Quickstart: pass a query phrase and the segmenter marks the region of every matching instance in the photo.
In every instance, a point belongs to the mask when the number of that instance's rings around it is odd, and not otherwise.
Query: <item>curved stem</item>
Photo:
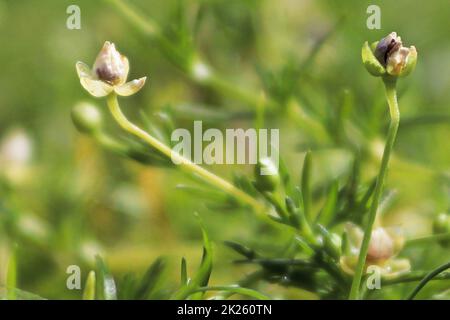
[[[421,271],[414,271],[406,274],[400,275],[397,277],[390,279],[388,279],[382,280],[382,285],[385,286],[400,284],[413,282],[417,282],[422,280],[426,277],[429,272]],[[443,272],[433,278],[432,280],[449,280],[450,278],[450,272]]]
[[[406,240],[405,246],[409,246],[421,244],[428,244],[431,242],[435,242],[445,240],[450,240],[450,233],[443,233],[439,234],[435,234],[418,238],[410,239]]]
[[[380,170],[378,175],[374,192],[374,196],[371,205],[363,239],[359,255],[358,262],[353,280],[349,297],[351,299],[358,299],[361,281],[363,274],[372,231],[383,188],[383,184],[386,176],[390,155],[393,147],[399,126],[400,116],[396,93],[396,85],[395,80],[384,79],[386,97],[389,107],[391,119],[386,143],[383,154]]]
[[[261,213],[265,208],[262,204],[246,193],[236,187],[232,184],[207,170],[197,165],[190,160],[184,157],[167,146],[128,120],[121,110],[116,93],[111,93],[106,100],[111,113],[119,125],[126,131],[141,139],[175,162],[180,164],[180,167],[188,172],[196,174],[211,184],[231,195],[242,202],[247,204],[254,208],[256,212]]]
[[[247,288],[258,282],[259,280],[263,279],[266,274],[265,270],[261,269],[249,274],[242,279],[238,281],[238,283],[234,286],[242,287],[240,288],[245,287]],[[221,291],[212,298],[215,300],[225,300],[232,296],[235,293],[231,291]]]
[[[422,280],[408,297],[407,299],[410,300],[414,299],[414,298],[425,285],[435,277],[441,273],[442,272],[450,268],[450,262],[440,266],[434,270],[432,271],[424,278]]]

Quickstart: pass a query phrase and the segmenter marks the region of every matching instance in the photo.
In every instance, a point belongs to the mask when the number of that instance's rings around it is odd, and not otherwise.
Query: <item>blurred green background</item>
[[[81,292],[66,289],[67,265],[81,265],[84,280],[97,252],[104,257],[113,273],[120,276],[128,272],[142,273],[155,258],[161,255],[169,256],[168,278],[177,283],[180,257],[185,256],[190,263],[189,268],[195,268],[201,256],[201,232],[193,212],[200,214],[215,245],[213,284],[233,283],[253,267],[232,265],[235,255],[221,243],[225,240],[237,240],[276,253],[286,244],[286,232],[266,226],[245,210],[223,210],[205,205],[211,202],[176,188],[178,183],[191,183],[186,176],[176,171],[145,166],[103,150],[91,139],[77,132],[70,119],[70,110],[79,101],[90,101],[103,108],[108,130],[118,136],[124,136],[107,112],[105,101],[92,98],[80,87],[74,64],[80,60],[91,65],[105,40],[113,41],[131,63],[130,79],[148,75],[148,81],[141,93],[121,101],[125,112],[136,119],[141,109],[150,115],[164,108],[173,108],[177,126],[191,128],[193,120],[206,119],[185,116],[181,110],[187,105],[220,114],[237,114],[254,111],[255,107],[226,90],[218,90],[194,80],[148,37],[144,35],[106,1],[26,1],[0,0],[0,142],[2,187],[0,191],[0,250],[6,251],[15,242],[18,252],[18,287],[47,298],[65,299],[80,298]],[[305,151],[312,148],[314,157],[314,182],[320,202],[322,186],[350,171],[352,163],[348,145],[364,151],[363,180],[376,175],[379,150],[388,120],[381,81],[367,74],[361,63],[360,52],[363,41],[375,41],[392,31],[397,31],[407,45],[416,45],[420,59],[416,71],[398,85],[402,120],[388,179],[388,187],[396,193],[385,214],[386,223],[403,225],[409,238],[430,234],[432,217],[449,209],[450,121],[450,7],[448,1],[369,1],[247,0],[175,1],[137,0],[129,1],[145,16],[159,24],[169,39],[199,53],[223,78],[257,97],[262,93],[280,105],[274,116],[268,117],[265,127],[281,128],[281,152],[294,178],[299,176]],[[314,125],[330,126],[343,103],[348,106],[343,130],[351,139],[349,144],[341,143],[335,134],[316,132],[300,120],[294,121],[287,107],[292,96]],[[448,250],[434,246],[408,249],[413,267],[429,269],[450,258]],[[315,296],[296,289],[268,285],[266,292],[280,298],[311,298]],[[372,3],[381,7],[381,30],[369,30],[366,26],[367,8]],[[81,30],[68,30],[66,9],[71,3],[81,7]],[[211,127],[227,128],[252,126],[252,119],[237,117],[210,122]],[[227,178],[238,172],[251,175],[252,168],[245,166],[218,166],[210,169]],[[21,141],[25,154],[8,161],[8,140],[15,136]],[[5,267],[0,264],[0,281]]]

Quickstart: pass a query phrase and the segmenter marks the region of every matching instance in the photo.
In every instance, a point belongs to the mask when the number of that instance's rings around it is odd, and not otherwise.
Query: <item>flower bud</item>
[[[280,178],[279,174],[278,169],[275,165],[270,158],[260,158],[258,162],[255,167],[255,173],[256,181],[255,185],[258,190],[263,191],[267,191],[272,192],[276,190],[280,184]]]
[[[446,213],[441,213],[434,219],[433,224],[433,233],[436,234],[441,234],[450,233],[450,215]],[[439,243],[444,247],[449,247],[450,245],[450,239],[446,239],[444,240],[440,240]]]
[[[367,70],[374,76],[382,76],[387,75],[395,77],[402,77],[408,75],[415,67],[417,60],[417,53],[416,49],[413,45],[409,48],[403,47],[401,39],[394,31],[378,42],[374,42],[370,47],[367,42],[363,45],[362,52],[362,60]]]
[[[385,67],[386,67],[387,62],[389,54],[397,50],[401,47],[401,41],[400,37],[397,37],[397,33],[393,32],[389,34],[389,35],[382,39],[378,42],[374,51],[374,54],[378,61]]]
[[[388,259],[394,255],[394,242],[390,235],[386,231],[384,228],[375,228],[372,232],[367,255],[367,261],[374,262],[383,261]]]
[[[79,103],[72,109],[71,114],[72,120],[74,124],[80,132],[87,134],[92,134],[98,131],[102,126],[103,118],[102,120],[102,115],[96,106],[92,104],[84,102]]]
[[[406,259],[400,259],[394,258],[403,247],[404,243],[404,238],[399,228],[385,228],[379,227],[372,230],[365,266],[366,268],[371,265],[375,265],[381,268],[381,273],[385,278],[394,277],[410,270],[410,262]],[[346,229],[341,242],[347,247],[342,249],[342,255],[340,259],[340,265],[343,271],[353,275],[357,265],[364,234],[361,228],[350,223],[346,225]]]
[[[76,68],[82,87],[95,97],[104,97],[114,92],[118,95],[123,96],[129,96],[138,92],[144,85],[146,81],[146,77],[144,77],[127,82],[127,80],[129,69],[129,63],[128,59],[117,51],[114,44],[106,41],[103,47],[97,57],[92,70],[84,62],[76,62]]]
[[[128,73],[129,69],[129,65],[128,61],[126,57],[121,55],[116,49],[114,44],[106,41],[103,47],[99,53],[94,64],[93,68],[99,80],[104,81],[113,85],[121,84],[125,83]]]

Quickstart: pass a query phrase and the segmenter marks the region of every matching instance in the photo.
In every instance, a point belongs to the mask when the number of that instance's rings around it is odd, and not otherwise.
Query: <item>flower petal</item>
[[[404,233],[402,228],[398,227],[387,227],[386,230],[389,235],[393,241],[394,246],[394,250],[393,254],[396,255],[402,250],[405,244],[405,238]]]
[[[118,85],[122,85],[125,84],[128,77],[129,71],[129,61],[127,57],[123,55],[122,54],[121,58],[123,65],[123,73],[121,77],[120,76],[120,81]]]
[[[92,96],[97,97],[102,97],[106,96],[113,91],[113,87],[106,83],[102,81],[98,80],[93,80],[92,78],[86,77],[80,77],[80,82],[84,89],[86,89]]]
[[[133,80],[122,85],[114,87],[114,90],[118,95],[123,96],[129,96],[134,94],[140,90],[144,85],[146,81],[146,76],[142,78]]]
[[[395,51],[402,46],[401,37],[397,36],[396,32],[391,32],[389,35],[382,39],[377,43],[375,47],[372,51],[374,52],[374,55],[380,63],[384,66],[386,66],[387,60],[387,59],[391,53]]]
[[[93,70],[98,78],[112,85],[121,85],[125,83],[128,75],[129,69],[129,60],[118,51],[113,43],[106,41],[103,46],[96,59],[93,68]]]
[[[400,75],[402,77],[404,77],[408,75],[415,69],[417,61],[417,51],[415,47],[413,46],[411,46],[409,50],[410,50],[410,52],[407,58],[406,64],[405,65]]]
[[[395,76],[399,76],[404,68],[406,64],[406,62],[410,52],[408,48],[402,47],[399,48],[399,49],[395,51],[389,56],[386,68],[387,72],[391,75]]]
[[[94,76],[89,66],[82,62],[78,62],[77,61],[76,66],[77,73],[80,79],[83,78],[87,78],[94,79]]]
[[[393,256],[394,252],[394,242],[388,232],[383,228],[380,227],[373,230],[372,231],[371,237],[367,254],[367,260],[373,262],[384,261],[388,259]]]
[[[386,264],[382,267],[381,274],[384,279],[393,279],[401,275],[410,271],[411,269],[411,265],[409,260],[407,259],[391,259],[386,262]]]

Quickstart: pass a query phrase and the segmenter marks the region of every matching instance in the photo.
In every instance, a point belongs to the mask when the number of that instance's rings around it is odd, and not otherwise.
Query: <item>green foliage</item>
[[[96,259],[97,271],[98,277],[98,281],[96,281],[96,285],[97,299],[102,300],[117,300],[117,290],[114,278],[113,278],[108,269],[108,268],[100,256],[97,256]]]
[[[96,278],[95,273],[94,271],[90,271],[87,278],[84,291],[83,292],[83,300],[95,300],[96,294]]]
[[[207,233],[201,221],[199,220],[201,224],[202,229],[203,245],[203,253],[202,258],[199,269],[193,277],[184,283],[183,283],[181,287],[173,296],[173,298],[179,300],[188,298],[190,295],[192,299],[201,299],[203,295],[202,292],[194,293],[197,289],[207,286],[211,275],[212,269],[212,245],[210,241]]]
[[[410,61],[404,73],[415,67],[417,71],[397,84],[402,120],[389,165],[384,191],[375,186],[388,125],[383,87],[365,72],[384,76],[385,69],[373,56],[373,46],[363,45],[361,64],[361,43],[382,38],[383,33],[364,29],[367,3],[359,1],[340,2],[324,0],[304,4],[286,1],[163,1],[81,0],[83,29],[70,31],[62,27],[61,15],[71,1],[43,1],[39,6],[46,18],[36,17],[33,5],[15,1],[0,7],[0,25],[22,25],[30,28],[0,28],[0,42],[10,44],[1,49],[0,60],[7,61],[0,76],[0,225],[0,252],[9,257],[8,272],[0,259],[0,299],[8,299],[150,299],[305,298],[348,299],[353,275],[342,268],[342,260],[354,251],[351,235],[345,227],[349,222],[361,227],[370,226],[371,209],[382,227],[402,226],[407,241],[398,258],[408,259],[413,267],[404,274],[382,276],[382,290],[362,290],[358,297],[374,299],[405,298],[410,291],[422,298],[445,297],[450,274],[437,266],[448,262],[448,222],[437,213],[449,211],[449,151],[444,145],[449,132],[447,59],[450,47],[447,34],[449,9],[445,0],[408,7],[411,14],[399,15],[407,0],[381,3],[384,30],[397,30],[408,43],[416,43],[421,62]],[[249,166],[203,166],[206,172],[223,180],[218,185],[193,171],[182,173],[162,151],[119,127],[108,112],[105,101],[92,99],[80,88],[73,66],[76,61],[93,59],[104,40],[113,40],[130,59],[132,76],[148,75],[148,83],[140,93],[120,101],[127,118],[168,148],[172,147],[171,134],[176,127],[191,130],[193,120],[202,120],[205,127],[224,129],[234,127],[281,128],[280,164],[276,177],[262,177]],[[5,156],[7,137],[17,127],[24,128],[32,145],[31,157],[23,161]],[[65,289],[66,265],[80,265],[84,283],[82,292]],[[192,212],[201,213],[201,236]],[[417,16],[415,28],[411,28],[410,16]]]

